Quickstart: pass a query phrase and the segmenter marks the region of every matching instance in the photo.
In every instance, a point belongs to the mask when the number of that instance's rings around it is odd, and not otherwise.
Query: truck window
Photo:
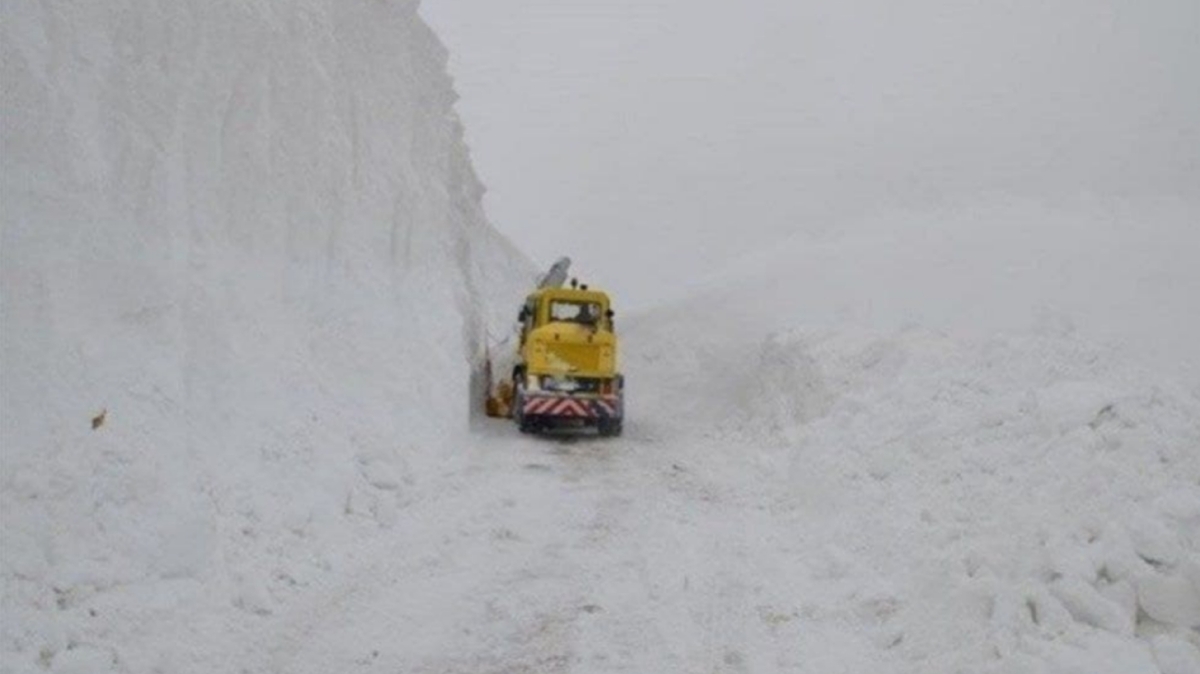
[[[596,324],[601,318],[601,307],[599,303],[595,302],[560,300],[554,300],[550,302],[549,315],[549,320],[553,322],[571,322],[587,324]]]

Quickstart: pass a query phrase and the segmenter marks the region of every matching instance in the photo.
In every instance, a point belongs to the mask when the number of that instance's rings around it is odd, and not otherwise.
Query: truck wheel
[[[599,422],[598,429],[600,435],[606,437],[619,437],[622,432],[622,422],[619,418],[614,420],[606,420]]]
[[[518,377],[518,373],[514,372],[513,384],[514,389],[512,417],[521,433],[529,433],[533,432],[533,426],[531,420],[523,413],[524,403],[524,393],[525,389],[523,377]]]

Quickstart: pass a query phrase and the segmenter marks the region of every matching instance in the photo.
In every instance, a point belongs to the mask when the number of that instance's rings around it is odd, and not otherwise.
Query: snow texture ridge
[[[420,471],[444,461],[452,438],[466,430],[472,370],[498,306],[507,306],[531,275],[527,261],[487,224],[457,117],[444,47],[416,15],[417,2],[302,2],[6,3],[0,31],[4,82],[0,324],[0,416],[3,627],[0,631],[0,671],[234,671],[239,649],[218,646],[241,631],[235,615],[265,615],[321,575],[340,567],[353,542],[389,524]],[[173,637],[186,624],[193,634],[182,642]]]

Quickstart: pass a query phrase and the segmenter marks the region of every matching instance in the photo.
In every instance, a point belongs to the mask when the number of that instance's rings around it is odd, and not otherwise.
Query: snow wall
[[[339,565],[360,538],[377,535],[427,472],[454,458],[454,439],[467,431],[472,366],[486,340],[532,277],[527,261],[484,220],[479,184],[462,140],[444,48],[417,15],[417,1],[316,0],[71,3],[21,0],[6,4],[0,30],[4,82],[0,332],[0,411],[3,628],[0,637],[0,671],[236,671],[232,664],[210,661],[240,628],[231,614],[264,615]],[[163,640],[186,622],[187,644]]]

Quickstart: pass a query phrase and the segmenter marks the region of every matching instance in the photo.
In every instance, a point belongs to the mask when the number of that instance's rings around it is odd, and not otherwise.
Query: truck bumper
[[[596,422],[622,419],[623,414],[623,403],[622,396],[615,395],[603,396],[578,396],[548,393],[524,393],[517,402],[521,416],[549,421],[554,420],[587,422],[591,421]]]

